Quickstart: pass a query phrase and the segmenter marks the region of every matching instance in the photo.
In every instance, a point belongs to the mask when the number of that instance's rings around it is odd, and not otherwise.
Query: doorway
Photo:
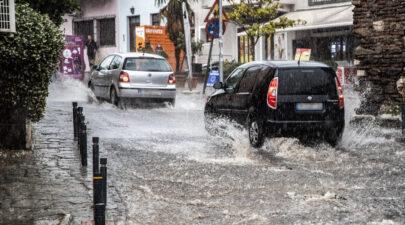
[[[129,48],[130,52],[134,52],[136,51],[136,47],[135,38],[136,38],[135,29],[136,26],[140,26],[140,16],[130,16],[132,17],[128,17],[129,31]]]

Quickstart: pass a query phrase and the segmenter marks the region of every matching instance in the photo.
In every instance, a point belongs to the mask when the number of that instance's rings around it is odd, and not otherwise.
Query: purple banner
[[[65,43],[64,48],[61,54],[61,60],[59,68],[60,75],[66,76],[77,79],[83,79],[84,77],[85,66],[84,55],[84,41],[83,37],[79,36],[65,35]]]

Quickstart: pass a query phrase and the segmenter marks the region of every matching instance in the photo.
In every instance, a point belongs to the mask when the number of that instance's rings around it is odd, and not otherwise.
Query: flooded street
[[[123,224],[401,224],[405,222],[405,147],[394,139],[400,135],[400,129],[378,127],[372,124],[353,128],[348,122],[358,101],[355,94],[346,91],[346,127],[342,142],[335,149],[326,143],[303,144],[293,138],[281,138],[267,139],[263,147],[257,150],[250,147],[246,130],[227,124],[225,130],[230,137],[213,137],[205,131],[203,112],[204,100],[201,95],[185,95],[178,90],[176,106],[172,108],[160,105],[155,107],[147,106],[130,107],[125,110],[119,109],[107,103],[87,103],[88,90],[79,84],[72,86],[71,81],[64,84],[52,84],[46,112],[58,109],[67,112],[71,112],[71,101],[79,99],[79,105],[84,107],[89,136],[100,136],[101,155],[108,157],[109,180],[110,188],[117,192],[124,207],[125,214]],[[78,94],[68,94],[73,91]]]

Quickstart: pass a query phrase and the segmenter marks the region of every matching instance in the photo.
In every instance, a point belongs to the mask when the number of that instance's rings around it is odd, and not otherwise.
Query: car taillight
[[[168,80],[168,84],[175,84],[176,83],[175,79],[175,75],[172,73],[171,75],[170,73]]]
[[[128,73],[122,71],[119,76],[119,81],[122,82],[126,83],[130,82],[129,76]]]
[[[339,99],[339,107],[342,108],[344,107],[344,98],[342,86],[341,86],[339,81],[336,77],[335,80],[336,78],[337,88],[337,92]]]
[[[267,103],[270,108],[275,109],[277,108],[277,95],[278,83],[278,79],[276,76],[270,83],[267,98]]]

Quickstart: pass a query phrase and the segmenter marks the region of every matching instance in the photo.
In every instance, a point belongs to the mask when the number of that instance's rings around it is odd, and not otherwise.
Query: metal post
[[[213,44],[214,38],[211,38],[210,48],[209,51],[208,60],[206,72],[204,82],[203,90],[203,94],[205,94],[206,89],[206,85],[209,75],[211,68],[211,64],[210,66],[211,61],[211,57]]]
[[[401,112],[402,116],[402,137],[405,138],[405,104],[404,102],[401,106],[402,110],[402,114]]]
[[[73,128],[74,138],[76,141],[77,137],[77,133],[78,135],[77,130],[77,102],[72,102],[73,110]]]
[[[219,0],[219,63],[220,69],[219,67],[220,73],[220,82],[223,82],[223,13],[222,0]]]
[[[93,175],[93,204],[95,205],[101,203],[103,203],[102,186],[103,178],[101,173],[97,173]]]
[[[93,194],[94,214],[94,220],[96,225],[105,225],[105,204],[103,203],[102,188],[103,178],[101,174],[102,173],[97,173],[93,175]]]
[[[85,124],[85,116],[81,114],[79,114],[78,117],[78,126],[77,124],[78,128],[78,146],[81,154],[81,150],[82,150],[80,146],[81,146],[82,138],[82,131],[83,127],[82,124]]]
[[[76,120],[77,136],[78,144],[80,147],[80,132],[81,134],[80,130],[81,128],[80,126],[83,114],[83,107],[78,107],[77,110]]]
[[[82,120],[81,129],[80,147],[81,159],[82,166],[87,166],[87,129],[85,123],[84,125],[84,120]]]
[[[99,203],[94,206],[94,219],[95,225],[105,225],[105,204],[103,203]]]
[[[99,173],[99,139],[98,137],[94,137],[92,138],[93,142],[93,174]]]
[[[101,158],[100,161],[100,172],[103,178],[103,191],[102,189],[103,197],[103,201],[107,206],[107,165],[107,158]]]

